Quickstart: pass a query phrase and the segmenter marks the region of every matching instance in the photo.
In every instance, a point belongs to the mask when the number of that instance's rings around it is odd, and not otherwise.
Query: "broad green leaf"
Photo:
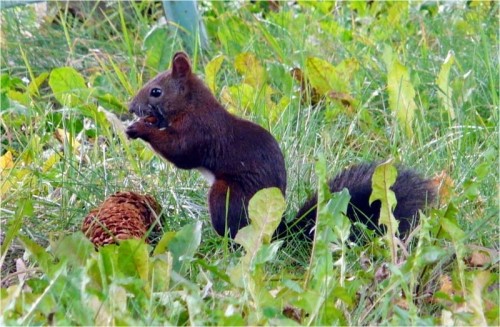
[[[255,254],[258,249],[262,244],[262,240],[259,236],[259,231],[254,224],[249,224],[239,230],[234,240],[238,244],[242,245],[246,252],[247,253]]]
[[[147,244],[138,239],[128,239],[120,242],[118,249],[118,268],[124,273],[126,277],[133,277],[135,276],[140,277],[141,280],[146,281],[148,280],[149,272],[149,253]]]
[[[84,78],[72,67],[62,67],[55,69],[50,73],[49,84],[54,94],[54,97],[63,105],[73,107],[77,105],[82,104],[86,101],[89,94],[88,89],[85,84]]]
[[[164,233],[164,234],[156,246],[154,250],[153,255],[157,255],[162,254],[168,251],[168,246],[173,238],[174,238],[176,234],[177,233],[173,231],[169,231]]]
[[[275,187],[271,188],[267,188],[259,191],[249,200],[248,211],[251,224],[255,226],[263,243],[266,244],[270,242],[272,236],[282,219],[282,216],[285,209],[285,201],[282,192],[278,188]]]
[[[43,72],[32,81],[30,83],[27,88],[28,93],[33,96],[34,95],[39,95],[39,89],[40,87],[43,83],[49,77],[49,73],[47,72]]]
[[[263,263],[272,261],[275,257],[278,251],[283,243],[283,241],[278,241],[270,244],[266,244],[262,245],[258,252],[257,252],[253,263],[256,264],[261,264]]]
[[[413,129],[412,125],[417,107],[414,99],[416,92],[410,80],[409,70],[393,55],[392,50],[389,46],[386,46],[383,54],[385,63],[387,68],[387,78],[389,98],[389,106],[391,110],[396,116],[397,121],[407,137],[411,138],[413,135]]]
[[[236,56],[234,65],[237,71],[244,76],[244,83],[248,84],[258,90],[265,84],[266,78],[266,71],[261,65],[257,58],[252,53],[245,52]]]
[[[111,109],[118,110],[122,112],[126,112],[127,110],[127,106],[119,100],[113,95],[109,93],[97,94],[94,93],[93,96],[97,99],[99,100],[102,105]]]
[[[54,245],[53,252],[56,257],[60,260],[68,260],[69,263],[75,266],[85,266],[87,260],[94,251],[94,247],[92,243],[84,236],[82,232],[79,232],[68,235]]]
[[[372,193],[369,199],[370,204],[377,200],[381,201],[379,225],[385,225],[389,242],[391,249],[391,255],[393,264],[397,262],[397,246],[394,239],[398,230],[398,222],[393,215],[393,211],[397,203],[395,193],[389,188],[395,183],[397,176],[397,169],[391,164],[391,160],[377,166],[372,177]]]
[[[96,283],[104,290],[108,288],[110,283],[118,276],[119,266],[118,259],[118,245],[114,244],[104,246],[99,249],[98,256],[97,266],[93,267],[98,271],[91,271],[96,274],[92,276],[95,278]]]
[[[8,90],[7,93],[9,99],[15,101],[24,106],[29,106],[31,101],[29,96],[28,93],[16,91],[17,90]]]
[[[164,292],[168,291],[173,262],[172,256],[168,251],[167,253],[154,256],[151,260],[150,278],[151,282],[151,288],[153,292]]]
[[[437,94],[440,101],[445,110],[449,115],[451,119],[455,119],[455,112],[452,101],[452,89],[449,82],[449,76],[450,70],[455,60],[454,52],[451,49],[442,65],[439,73],[436,80],[436,83],[440,91]]]
[[[146,50],[146,64],[150,67],[158,71],[166,70],[169,66],[172,53],[171,51],[172,45],[168,42],[164,42],[169,39],[169,34],[168,30],[164,27],[159,27],[151,30],[145,37],[143,46]]]
[[[219,55],[215,57],[205,66],[205,81],[208,86],[212,92],[212,93],[216,93],[216,77],[224,59],[224,55]]]
[[[51,255],[43,248],[39,245],[30,239],[22,235],[18,235],[19,238],[24,247],[30,254],[32,258],[38,265],[44,273],[53,278],[60,265],[56,265],[53,263],[53,259]]]
[[[188,266],[188,263],[191,261],[199,246],[201,241],[201,222],[196,222],[198,223],[185,225],[176,233],[174,237],[169,240],[167,248],[172,253],[173,259],[173,270],[182,274]]]

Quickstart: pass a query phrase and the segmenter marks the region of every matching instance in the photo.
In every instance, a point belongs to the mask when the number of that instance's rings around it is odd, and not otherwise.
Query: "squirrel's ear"
[[[172,76],[175,78],[180,78],[188,76],[191,72],[191,64],[189,58],[187,54],[183,52],[178,52],[173,56],[172,63]]]

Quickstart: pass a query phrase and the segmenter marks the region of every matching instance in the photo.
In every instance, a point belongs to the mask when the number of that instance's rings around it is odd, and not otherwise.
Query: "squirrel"
[[[239,230],[248,224],[247,209],[250,198],[259,190],[270,187],[279,187],[284,197],[287,179],[284,157],[277,141],[267,130],[252,122],[240,118],[228,112],[199,77],[193,73],[188,55],[178,51],[172,58],[171,69],[161,73],[145,84],[129,104],[129,111],[140,118],[127,128],[126,133],[130,139],[141,139],[150,144],[153,150],[180,169],[198,169],[211,185],[208,196],[209,211],[213,227],[219,235],[234,238]],[[377,228],[380,202],[368,203],[371,192],[371,180],[376,164],[363,164],[350,167],[329,182],[332,193],[347,188],[351,196],[347,214],[350,219],[362,221],[371,229]],[[399,168],[397,180],[392,188],[396,195],[397,203],[394,214],[400,222],[399,227],[400,236],[408,233],[417,218],[418,211],[434,200],[435,190],[432,181],[421,177],[412,170]],[[302,206],[290,228],[284,218],[274,235],[280,237],[288,233],[303,233],[307,239],[312,237],[316,218],[316,195]]]

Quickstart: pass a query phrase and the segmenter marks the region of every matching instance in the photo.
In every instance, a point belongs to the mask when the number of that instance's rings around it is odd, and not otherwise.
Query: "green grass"
[[[151,77],[168,66],[172,53],[183,48],[181,40],[164,28],[153,30],[160,8],[149,15],[138,4],[126,9],[116,4],[102,17],[89,8],[81,21],[64,12],[58,22],[50,22],[53,12],[37,25],[32,5],[2,11],[1,96],[1,155],[12,154],[14,163],[1,172],[2,282],[3,323],[8,324],[98,324],[111,324],[292,324],[290,311],[297,313],[301,324],[405,324],[486,323],[498,325],[498,4],[491,2],[417,4],[365,2],[283,4],[278,13],[266,9],[264,4],[210,2],[203,5],[204,17],[211,44],[210,50],[198,55],[195,70],[206,79],[204,67],[218,54],[225,58],[216,76],[216,97],[236,104],[235,113],[265,126],[277,138],[286,157],[288,180],[285,217],[291,219],[304,200],[315,191],[319,182],[315,163],[324,156],[329,177],[355,163],[391,159],[431,177],[444,170],[453,182],[449,196],[440,207],[430,210],[410,248],[410,257],[398,266],[391,266],[389,248],[380,236],[368,234],[366,244],[327,247],[327,255],[313,256],[312,263],[308,250],[292,242],[263,263],[246,265],[244,249],[237,249],[212,230],[206,204],[207,184],[197,172],[181,171],[159,158],[140,141],[128,142],[97,109],[98,104],[127,123],[133,118],[126,111],[127,100]],[[109,271],[105,263],[127,258],[127,247],[96,255],[76,233],[85,215],[112,193],[128,189],[153,195],[162,205],[165,231],[175,231],[201,220],[201,242],[182,271],[159,268],[162,273],[170,272],[170,283],[155,294],[154,277],[141,279],[119,264]],[[387,47],[408,72],[409,82],[415,91],[415,113],[410,136],[392,112],[388,91],[388,65],[383,56]],[[306,66],[312,56],[329,62],[329,86],[351,97],[352,109],[326,97],[313,105],[289,72],[296,67],[309,74],[313,88],[322,89]],[[85,82],[85,87],[55,92],[50,81],[53,76],[46,75],[37,88],[24,83],[64,66],[72,66]],[[265,70],[264,84],[256,92],[240,93],[246,75],[257,71],[252,67],[237,67],[235,58],[243,53],[251,53]],[[448,79],[455,119],[442,105],[436,80],[450,50],[455,56]],[[27,251],[32,254],[24,262],[32,273],[26,281],[17,280],[15,261]],[[489,262],[474,268],[469,259],[480,247],[492,253]],[[98,284],[94,268],[98,261],[100,275],[109,278],[111,284],[96,290],[85,283]],[[53,137],[59,128],[78,141],[76,148]],[[244,287],[231,279],[233,267],[247,269]],[[74,255],[55,250],[68,236],[73,237]],[[389,263],[390,277],[377,280],[383,265]],[[320,279],[321,267],[328,267],[330,282]],[[166,258],[157,253],[150,258],[150,267]],[[265,87],[274,89],[269,101],[265,96]],[[443,291],[443,281],[450,278],[449,291]],[[8,239],[21,234],[23,241]],[[321,294],[325,294],[325,302],[318,305]],[[64,105],[64,94],[73,98]],[[17,287],[29,284],[30,292]],[[190,241],[178,235],[180,243]],[[136,266],[139,276],[144,266]],[[280,100],[289,102],[281,107]]]

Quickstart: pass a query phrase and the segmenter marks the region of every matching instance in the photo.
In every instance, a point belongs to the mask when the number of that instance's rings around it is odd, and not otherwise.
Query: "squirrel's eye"
[[[150,92],[150,96],[154,97],[156,98],[161,96],[162,94],[162,90],[158,88],[153,88]]]

